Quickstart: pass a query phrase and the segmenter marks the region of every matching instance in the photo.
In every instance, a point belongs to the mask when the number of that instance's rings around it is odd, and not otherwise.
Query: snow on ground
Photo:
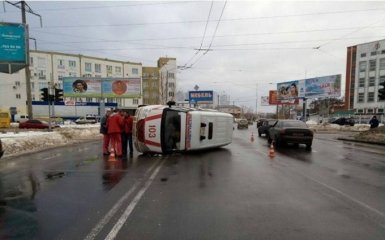
[[[32,152],[54,147],[81,142],[87,140],[100,140],[102,135],[99,132],[99,124],[94,124],[92,125],[62,125],[61,128],[55,129],[51,132],[44,130],[39,131],[33,130],[21,130],[16,128],[6,131],[1,131],[0,136],[5,152],[3,157],[18,155],[24,153]]]

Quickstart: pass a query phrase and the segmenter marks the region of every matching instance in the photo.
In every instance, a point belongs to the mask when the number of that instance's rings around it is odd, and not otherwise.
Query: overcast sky
[[[256,108],[256,97],[267,96],[269,90],[275,89],[278,82],[338,74],[342,75],[342,91],[345,87],[346,47],[385,38],[385,1],[369,1],[332,1],[328,2],[292,1],[170,1],[54,1],[27,1],[32,10],[42,16],[43,27],[40,27],[39,18],[28,13],[27,20],[30,26],[30,36],[37,39],[38,50],[64,52],[127,61],[140,62],[145,66],[156,66],[156,62],[159,57],[176,57],[178,66],[188,67],[177,71],[177,88],[188,92],[197,84],[201,90],[210,90],[227,93],[236,104]],[[5,10],[0,10],[0,21],[9,22],[21,22],[20,10],[6,3]],[[258,102],[258,111],[269,111],[273,108],[260,107]]]

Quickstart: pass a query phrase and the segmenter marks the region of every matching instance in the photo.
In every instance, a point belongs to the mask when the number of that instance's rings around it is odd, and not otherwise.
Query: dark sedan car
[[[332,122],[332,123],[340,125],[347,125],[354,126],[355,124],[355,120],[352,118],[348,118],[342,117],[337,119],[333,121]]]
[[[50,124],[44,121],[36,120],[28,120],[19,124],[19,128],[37,129],[48,129]],[[52,123],[51,124],[51,128],[56,128],[60,127],[59,125]]]
[[[313,131],[309,129],[307,125],[303,122],[298,120],[277,120],[275,125],[269,129],[268,140],[269,145],[273,142],[277,146],[289,143],[293,143],[296,147],[300,144],[306,144],[306,149],[310,150],[312,145],[313,137]]]
[[[278,120],[272,119],[263,119],[260,126],[258,128],[258,134],[261,138],[262,134],[265,134],[265,136],[268,136],[268,132],[269,128],[273,126],[276,122]]]

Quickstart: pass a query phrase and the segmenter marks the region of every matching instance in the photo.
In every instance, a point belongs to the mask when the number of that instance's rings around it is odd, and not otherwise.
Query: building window
[[[174,85],[176,84],[172,83],[167,84],[169,85],[169,88],[174,88],[176,86]]]
[[[358,108],[357,113],[359,113],[363,114],[364,113],[363,109],[359,109]]]
[[[367,101],[370,102],[374,102],[374,92],[370,92],[368,93],[368,97]]]
[[[376,60],[370,60],[369,63],[369,71],[375,71],[376,69]]]
[[[119,73],[120,75],[121,71],[121,67],[116,66],[115,69],[115,73]]]
[[[385,74],[384,76],[380,76],[379,81],[379,85],[383,82],[385,82]]]
[[[40,70],[38,73],[38,76],[40,80],[46,80],[45,70],[44,72],[44,70]]]
[[[86,102],[92,102],[92,98],[86,98]]]
[[[108,65],[106,66],[107,76],[111,76],[112,74],[112,66]]]
[[[374,110],[372,109],[367,109],[367,113],[374,113]]]
[[[86,61],[85,66],[85,71],[90,72],[92,71],[92,64],[91,63],[87,63]]]
[[[137,105],[139,101],[137,100],[139,99],[133,99],[133,104]]]
[[[376,55],[376,51],[372,52],[371,51],[371,56],[375,56]]]
[[[34,82],[31,82],[31,90],[34,91],[35,90],[35,86]]]
[[[132,74],[137,75],[138,73],[138,68],[132,68]]]
[[[95,72],[100,73],[101,73],[101,64],[95,64]]]
[[[361,53],[361,57],[366,57],[366,53]]]
[[[69,60],[69,67],[73,67],[72,68],[76,67],[76,62],[77,61]]]
[[[33,57],[30,57],[30,65],[33,66]]]
[[[381,70],[385,70],[385,58],[381,58],[379,64],[379,69]]]
[[[377,112],[380,113],[384,113],[384,109],[379,109],[381,108],[377,109]]]
[[[21,99],[21,94],[16,94],[16,99]]]
[[[371,86],[375,86],[375,77],[369,77],[369,86],[368,84],[369,88]]]
[[[169,92],[169,97],[174,97],[174,92]]]
[[[20,83],[21,82],[17,81],[15,82],[15,86],[19,86],[20,88]]]
[[[175,74],[174,76],[174,73],[168,73],[168,78],[174,78]]]
[[[358,96],[358,102],[360,103],[364,102],[364,93],[359,93]]]
[[[58,59],[58,67],[57,65],[58,69],[64,69],[65,68],[64,61],[63,59]]]
[[[385,50],[383,50],[382,49],[381,54],[385,54]]]
[[[359,71],[361,72],[365,72],[366,70],[366,63],[367,62],[363,61],[359,63]]]
[[[365,87],[365,78],[360,78],[359,81],[358,86],[361,87]]]

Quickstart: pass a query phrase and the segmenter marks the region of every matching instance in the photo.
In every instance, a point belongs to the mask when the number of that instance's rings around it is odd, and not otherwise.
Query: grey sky
[[[47,2],[27,1],[31,8],[43,17],[43,28],[39,27],[39,18],[29,14],[30,36],[36,38],[39,50],[79,53],[92,56],[136,62],[142,62],[144,66],[155,66],[158,58],[162,56],[176,57],[178,66],[194,66],[177,72],[178,88],[185,91],[192,90],[196,83],[203,90],[213,90],[219,92],[226,92],[237,105],[245,105],[255,108],[256,97],[268,95],[268,89],[275,89],[274,83],[327,75],[342,74],[343,86],[345,81],[346,55],[346,47],[385,38],[385,2],[354,2],[344,1],[338,2],[282,1],[227,1],[215,37],[213,36],[225,2],[214,1],[202,48],[208,48],[212,40],[210,51],[203,55],[204,51],[196,51],[201,45],[212,1],[186,2],[170,1],[139,1],[135,2],[119,1]],[[21,22],[20,10],[6,3],[6,12],[0,10],[0,21]],[[267,111],[273,109],[265,107],[258,110]]]

